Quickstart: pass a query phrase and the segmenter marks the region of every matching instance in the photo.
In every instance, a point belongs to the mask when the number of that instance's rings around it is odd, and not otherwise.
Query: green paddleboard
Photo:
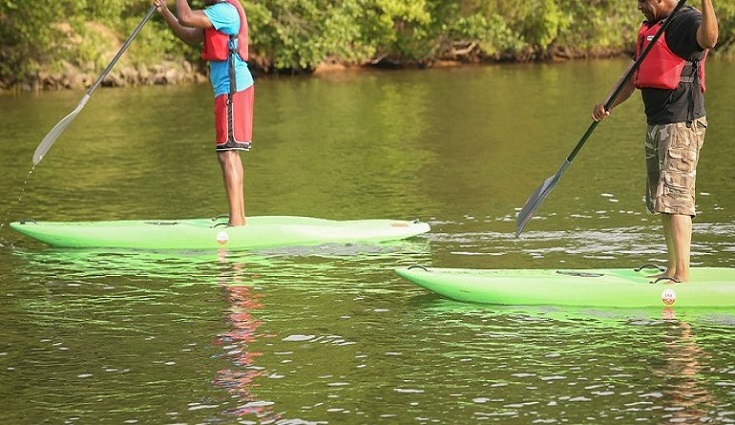
[[[691,281],[686,283],[673,283],[669,281],[654,282],[652,275],[659,272],[653,268],[640,271],[632,269],[552,270],[537,269],[472,269],[434,268],[414,266],[395,268],[396,273],[411,282],[449,299],[466,302],[502,305],[530,306],[537,305],[559,306],[640,308],[663,306],[704,307],[735,307],[735,269],[729,268],[697,267],[691,269]]]
[[[280,216],[248,217],[247,226],[231,227],[226,226],[227,219],[138,220],[74,222],[44,222],[26,221],[10,223],[11,228],[29,237],[54,247],[75,248],[112,248],[157,250],[180,249],[189,250],[226,249],[253,249],[288,246],[310,246],[334,243],[384,242],[409,238],[430,231],[429,224],[415,221],[381,219],[347,220],[343,221],[304,217]]]

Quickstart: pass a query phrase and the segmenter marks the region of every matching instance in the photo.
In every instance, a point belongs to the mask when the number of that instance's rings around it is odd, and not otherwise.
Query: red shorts
[[[216,97],[214,102],[215,124],[217,151],[238,150],[249,150],[252,140],[253,109],[254,101],[254,86],[251,86],[246,89],[235,93],[232,97],[232,104],[230,105],[228,101],[228,95],[224,94]]]

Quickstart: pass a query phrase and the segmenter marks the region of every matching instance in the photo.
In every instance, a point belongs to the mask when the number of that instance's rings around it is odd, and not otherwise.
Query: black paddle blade
[[[516,231],[515,236],[519,237],[526,225],[530,220],[535,212],[543,201],[549,194],[556,185],[563,174],[571,163],[570,161],[565,160],[559,170],[552,176],[546,179],[543,183],[529,198],[517,217],[516,224]]]
[[[532,195],[527,201],[519,214],[516,223],[516,237],[518,237],[523,230],[525,226],[532,217],[535,211],[557,183],[563,173],[570,164],[597,126],[598,121],[593,121],[585,133],[555,175],[547,179]],[[609,110],[617,97],[621,92],[625,84],[633,75],[637,70],[641,63],[672,21],[672,19],[666,19],[664,23],[654,36],[648,45],[628,69],[615,88],[605,103],[605,109]],[[674,16],[684,5],[687,0],[680,0],[670,15]]]

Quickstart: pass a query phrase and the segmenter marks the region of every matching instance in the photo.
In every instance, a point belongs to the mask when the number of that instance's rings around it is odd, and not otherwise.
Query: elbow
[[[701,32],[697,34],[697,41],[700,47],[704,49],[711,49],[715,47],[717,43],[718,39],[718,31],[717,30],[713,31],[707,31]]]
[[[203,34],[199,31],[195,29],[191,29],[193,30],[187,32],[182,38],[183,41],[192,46],[200,45],[203,40]]]
[[[717,44],[718,40],[718,36],[716,33],[715,35],[711,37],[710,42],[707,48],[710,49],[714,48]]]
[[[700,46],[705,49],[711,49],[715,47],[717,43],[717,37],[713,37],[708,39],[707,39],[700,43]]]

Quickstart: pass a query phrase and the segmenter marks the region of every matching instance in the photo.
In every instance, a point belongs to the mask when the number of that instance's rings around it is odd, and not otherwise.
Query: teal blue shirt
[[[221,2],[206,8],[204,12],[207,16],[215,29],[229,35],[234,35],[239,33],[240,27],[240,18],[237,9],[232,5],[226,2]],[[230,81],[228,65],[227,61],[210,61],[210,78],[214,91],[215,96],[229,93],[230,89]],[[239,55],[235,55],[235,64],[236,80],[237,84],[236,91],[241,91],[253,85],[253,79],[246,62],[239,57]]]

